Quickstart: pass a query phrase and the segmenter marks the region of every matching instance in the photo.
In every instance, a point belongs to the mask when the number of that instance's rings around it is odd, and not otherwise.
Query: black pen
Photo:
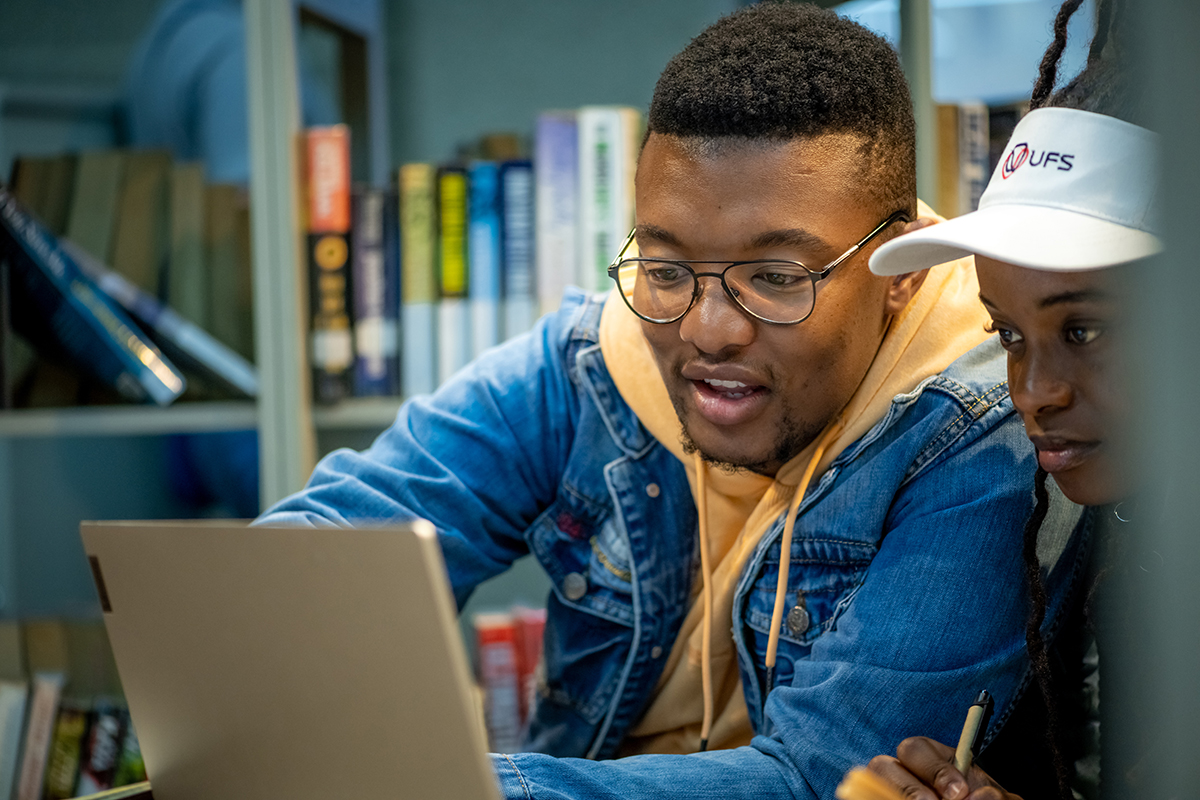
[[[987,690],[983,690],[968,710],[965,722],[955,754],[954,764],[957,770],[965,777],[969,770],[983,740],[993,709],[993,699]]]

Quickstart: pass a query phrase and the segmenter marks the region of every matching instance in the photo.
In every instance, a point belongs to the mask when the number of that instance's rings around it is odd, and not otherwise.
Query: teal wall
[[[490,131],[507,131],[530,134],[537,111],[596,103],[628,104],[646,110],[659,73],[671,57],[706,26],[738,6],[737,0],[558,0],[513,0],[504,3],[487,0],[392,0],[386,4],[392,151],[394,162],[450,159],[459,145]]]

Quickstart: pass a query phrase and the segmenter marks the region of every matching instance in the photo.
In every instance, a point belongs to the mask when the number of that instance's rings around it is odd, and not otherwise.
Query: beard
[[[672,388],[668,393],[681,426],[680,440],[684,453],[688,455],[699,454],[704,462],[724,472],[731,473],[746,471],[773,477],[779,468],[804,450],[821,432],[823,426],[797,422],[798,415],[788,404],[784,404],[783,420],[777,427],[773,448],[759,458],[735,458],[706,451],[698,446],[691,435],[688,426],[688,414],[681,398]]]

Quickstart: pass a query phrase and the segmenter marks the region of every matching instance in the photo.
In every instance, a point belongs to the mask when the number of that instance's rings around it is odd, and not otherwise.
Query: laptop
[[[347,529],[249,528],[245,522],[137,522],[83,522],[81,533],[103,610],[105,622],[156,800],[324,800],[353,797],[494,800],[499,796],[445,570],[432,524],[421,520],[399,528]]]

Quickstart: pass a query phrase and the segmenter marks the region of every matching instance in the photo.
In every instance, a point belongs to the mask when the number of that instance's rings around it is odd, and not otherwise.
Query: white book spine
[[[439,383],[444,383],[454,374],[468,364],[471,358],[472,344],[470,306],[465,298],[449,297],[441,300],[439,305],[438,340],[439,351],[438,378]]]
[[[21,745],[21,738],[28,696],[28,687],[24,681],[2,681],[0,685],[0,798],[10,799],[17,777],[17,766]]]
[[[565,286],[581,284],[578,263],[579,247],[577,240],[579,189],[578,127],[575,111],[545,112],[538,119],[535,144],[536,218],[536,268],[540,313],[545,314],[559,308]]]
[[[431,393],[436,389],[437,367],[437,317],[434,303],[406,303],[402,309],[403,347],[402,359],[403,391],[408,397]]]

